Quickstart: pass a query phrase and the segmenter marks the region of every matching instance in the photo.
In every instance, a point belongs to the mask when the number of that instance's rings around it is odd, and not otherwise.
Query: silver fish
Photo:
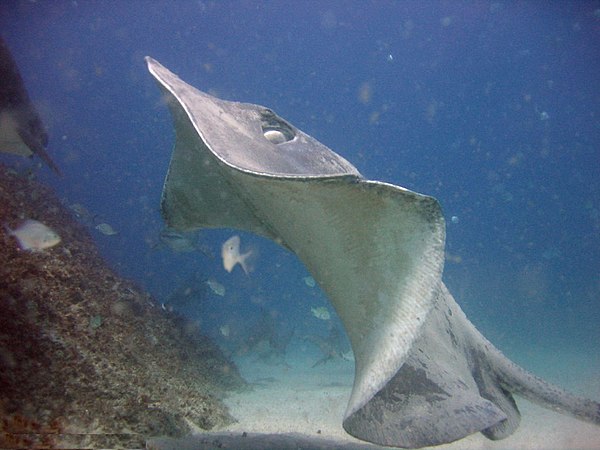
[[[14,230],[5,225],[6,229],[10,235],[14,236],[17,240],[21,249],[31,251],[40,251],[54,246],[61,242],[61,238],[54,230],[42,223],[32,219],[27,219],[19,227]]]
[[[224,296],[225,294],[225,288],[222,284],[211,278],[212,279],[209,279],[205,282],[214,293],[219,296]]]
[[[106,223],[101,223],[97,225],[96,226],[95,228],[103,234],[109,236],[118,234],[118,232],[114,230],[110,224]]]
[[[236,235],[228,239],[222,246],[222,252],[223,266],[227,272],[231,272],[235,266],[238,262],[247,276],[251,270],[251,267],[248,262],[248,258],[254,253],[251,250],[242,254],[240,252],[240,237]]]

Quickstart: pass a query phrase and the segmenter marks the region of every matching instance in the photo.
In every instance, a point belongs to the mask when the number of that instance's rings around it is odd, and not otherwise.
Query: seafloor
[[[245,384],[234,364],[225,357],[214,343],[198,332],[197,328],[166,312],[146,293],[133,283],[118,276],[100,256],[85,226],[77,222],[49,188],[4,166],[0,166],[0,352],[0,448],[95,447],[143,447],[148,436],[181,437],[196,429],[208,430],[230,424],[233,420],[222,400],[225,391],[244,388]],[[59,245],[39,252],[23,251],[5,227],[17,227],[25,219],[35,219],[54,229],[62,239]]]

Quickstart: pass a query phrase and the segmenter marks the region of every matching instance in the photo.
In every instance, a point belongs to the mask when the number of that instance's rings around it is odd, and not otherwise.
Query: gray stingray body
[[[31,156],[35,153],[43,159],[57,174],[61,173],[46,151],[48,137],[42,121],[30,100],[17,66],[4,40],[0,36],[0,151],[25,156]]]
[[[511,394],[519,394],[541,405],[600,425],[600,403],[573,396],[531,375],[507,359],[482,336],[468,320],[442,282],[445,238],[445,223],[437,200],[394,185],[366,179],[348,161],[262,106],[219,100],[188,85],[153,59],[147,58],[148,68],[160,86],[171,111],[176,132],[176,142],[163,191],[161,211],[168,226],[182,231],[205,227],[230,227],[250,231],[274,240],[298,255],[331,301],[343,323],[355,354],[355,380],[343,423],[345,430],[357,438],[384,445],[413,448],[450,442],[480,431],[493,440],[508,436],[518,427],[520,416]]]
[[[478,431],[494,441],[512,434],[519,427],[520,415],[512,394],[521,396],[543,407],[600,425],[600,403],[572,395],[528,372],[508,359],[483,336],[467,318],[446,287],[442,285],[421,334],[415,341],[406,360],[398,372],[372,400],[344,422],[345,429],[355,437],[384,445],[413,448],[451,442]]]

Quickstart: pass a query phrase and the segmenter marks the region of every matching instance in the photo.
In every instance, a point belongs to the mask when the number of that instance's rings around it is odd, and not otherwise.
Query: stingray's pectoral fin
[[[414,343],[404,364],[394,376],[371,400],[344,420],[344,429],[356,437],[380,444],[412,448],[441,444],[460,439],[478,431],[491,440],[503,439],[515,432],[520,423],[520,414],[513,396],[521,396],[543,407],[595,424],[600,424],[600,403],[575,396],[531,374],[508,359],[478,332],[466,317],[443,284],[435,297],[433,307],[419,337]]]
[[[450,384],[446,378],[441,386],[422,369],[418,369],[406,364],[391,381],[367,404],[344,421],[344,428],[355,437],[378,444],[408,448],[416,448],[452,442],[479,431],[491,429],[505,422],[507,418],[503,411],[494,404],[477,394],[476,390],[469,389],[462,380],[454,379]]]
[[[35,136],[30,132],[26,128],[18,126],[16,131],[24,144],[32,151],[32,153],[36,154],[58,175],[62,176],[62,173],[58,167],[50,157],[44,147]]]
[[[344,428],[355,437],[384,445],[416,448],[451,442],[480,431],[490,439],[502,439],[513,433],[520,424],[520,414],[502,373],[498,369],[506,364],[506,359],[481,336],[467,319],[443,284],[436,296],[433,307],[419,337],[411,348],[405,363],[389,382],[367,403],[344,420]]]
[[[503,438],[519,425],[519,412],[504,405],[515,405],[512,399],[501,398],[499,394],[485,395],[493,389],[491,385],[482,392],[478,378],[473,376],[468,355],[452,344],[452,339],[440,322],[447,319],[441,315],[441,308],[436,308],[432,313],[421,336],[415,343],[406,362],[386,386],[375,395],[372,400],[344,421],[346,431],[358,438],[383,445],[416,448],[452,442],[479,431],[494,439]]]
[[[0,37],[0,78],[2,85],[0,91],[0,152],[10,153],[27,157],[37,153],[57,174],[61,175],[60,171],[51,159],[45,149],[48,141],[48,137],[41,119],[29,98],[22,78],[15,61],[4,40]]]
[[[496,374],[485,369],[483,370],[474,370],[474,377],[481,396],[489,400],[506,415],[506,419],[484,429],[480,430],[483,435],[492,440],[504,439],[514,433],[519,426],[521,416],[513,396],[511,392],[502,387],[502,383],[497,378]]]

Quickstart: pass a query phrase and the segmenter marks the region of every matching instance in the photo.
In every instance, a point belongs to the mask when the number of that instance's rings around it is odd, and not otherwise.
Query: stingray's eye
[[[261,112],[261,125],[264,137],[274,144],[281,144],[293,140],[295,136],[295,132],[291,126],[281,119],[274,113],[267,109],[266,109]]]
[[[270,141],[275,144],[279,144],[287,141],[285,134],[280,131],[281,130],[269,129],[263,129],[264,136]]]

